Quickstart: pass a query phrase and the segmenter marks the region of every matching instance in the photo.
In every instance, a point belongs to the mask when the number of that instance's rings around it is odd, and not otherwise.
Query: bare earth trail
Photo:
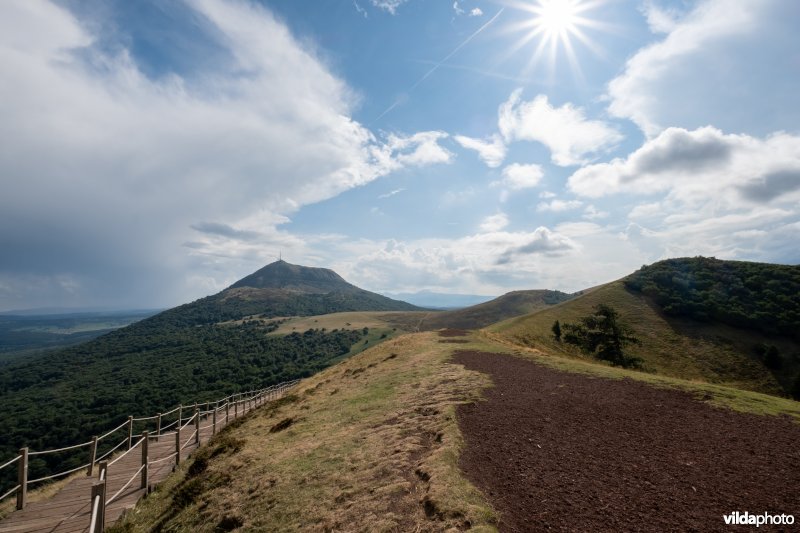
[[[769,417],[738,413],[707,405],[683,391],[660,389],[634,380],[613,380],[562,372],[510,355],[461,351],[453,359],[468,368],[489,374],[495,386],[485,391],[486,401],[457,407],[458,422],[467,444],[459,462],[467,477],[482,490],[500,514],[500,531],[747,531],[748,526],[725,526],[723,515],[735,511],[755,513],[793,514],[800,523],[800,425],[786,417]],[[779,526],[760,526],[759,531],[781,531]],[[797,522],[783,531],[800,530]]]

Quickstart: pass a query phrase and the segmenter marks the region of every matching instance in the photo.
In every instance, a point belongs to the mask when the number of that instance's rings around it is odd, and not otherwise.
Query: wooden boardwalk
[[[94,476],[75,477],[49,499],[28,503],[24,509],[15,511],[0,522],[0,533],[43,532],[89,532],[92,510],[92,486],[98,482],[99,468],[95,467]],[[105,500],[109,500],[130,481],[129,485],[105,509],[105,525],[109,526],[119,519],[125,511],[133,507],[140,498],[146,494],[147,488],[141,488],[141,473],[136,474],[143,465],[142,443],[138,442],[129,453],[108,467]],[[148,485],[152,487],[163,480],[172,472],[175,465],[176,430],[148,439]],[[229,413],[229,422],[234,421],[234,411],[239,416],[283,395],[285,388],[253,401],[243,401],[241,405],[231,406]],[[180,461],[185,460],[198,446],[195,436],[196,424],[191,422],[180,430],[180,445],[185,446],[180,452]],[[200,445],[205,443],[213,436],[213,418],[210,413],[200,417]],[[216,431],[221,430],[226,425],[224,408],[217,415]]]

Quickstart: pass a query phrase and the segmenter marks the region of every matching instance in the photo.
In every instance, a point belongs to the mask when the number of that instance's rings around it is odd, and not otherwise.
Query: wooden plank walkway
[[[92,485],[98,481],[99,468],[95,467],[94,477],[79,477],[72,480],[49,499],[28,503],[24,509],[15,511],[0,522],[0,533],[54,532],[67,533],[89,531],[92,510],[91,501]],[[175,457],[167,458],[176,450],[175,431],[162,434],[157,440],[154,436],[149,439],[148,484],[152,486],[164,480],[173,470]],[[121,489],[142,466],[141,444],[119,461],[108,467],[105,499],[108,500]],[[106,506],[105,525],[109,526],[119,519],[126,510],[131,509],[146,492],[147,488],[141,488],[141,474],[139,474],[121,494],[117,499]],[[180,431],[181,446],[189,441],[180,453],[180,461],[184,460],[198,447],[193,436],[196,426],[192,423]],[[250,404],[256,402],[246,402],[238,407],[238,417],[284,395],[282,391],[275,391],[258,401],[258,407]],[[200,444],[205,444],[212,436],[212,415],[201,417]],[[217,416],[217,432],[225,426],[225,412],[223,408]],[[229,422],[234,421],[234,409],[232,405],[229,412]]]

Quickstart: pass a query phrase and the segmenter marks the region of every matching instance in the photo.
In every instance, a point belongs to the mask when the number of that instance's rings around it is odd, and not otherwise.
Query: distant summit
[[[358,287],[347,282],[335,272],[329,269],[294,265],[282,260],[271,263],[231,285],[230,289],[246,287],[261,289],[280,289],[309,294],[323,294],[335,291],[359,291]]]

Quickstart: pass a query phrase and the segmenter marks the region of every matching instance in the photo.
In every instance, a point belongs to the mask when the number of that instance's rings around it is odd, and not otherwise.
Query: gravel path
[[[501,532],[536,531],[749,531],[746,526],[726,526],[722,516],[732,511],[795,515],[795,526],[761,527],[757,531],[800,531],[800,425],[785,417],[760,417],[712,407],[681,391],[658,389],[634,380],[611,380],[558,371],[509,355],[460,351],[453,361],[490,375],[495,386],[485,392],[486,401],[458,407],[457,416],[467,444],[459,463],[469,479],[484,492],[501,515]]]

